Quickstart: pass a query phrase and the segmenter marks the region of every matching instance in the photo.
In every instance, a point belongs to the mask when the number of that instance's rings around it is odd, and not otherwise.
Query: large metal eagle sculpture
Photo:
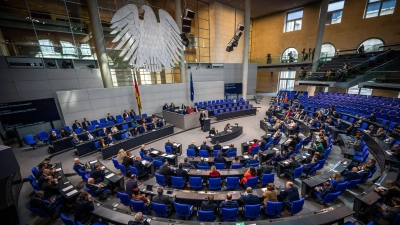
[[[115,49],[122,49],[119,57],[124,57],[124,61],[129,60],[129,64],[135,69],[142,67],[151,72],[158,72],[162,71],[163,67],[170,70],[174,67],[176,63],[179,63],[181,54],[183,47],[180,36],[180,29],[174,20],[166,11],[159,9],[159,14],[160,24],[157,19],[151,7],[142,4],[141,9],[145,11],[143,20],[139,19],[138,7],[132,4],[128,4],[118,10],[112,19],[111,34],[118,33],[113,42],[119,42]]]

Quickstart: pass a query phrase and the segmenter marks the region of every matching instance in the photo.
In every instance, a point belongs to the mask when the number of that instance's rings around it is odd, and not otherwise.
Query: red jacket
[[[220,173],[217,171],[213,171],[209,173],[209,177],[213,178],[217,178],[220,177]]]
[[[252,153],[253,148],[256,146],[258,146],[258,142],[253,143],[248,149],[248,152],[251,153]]]

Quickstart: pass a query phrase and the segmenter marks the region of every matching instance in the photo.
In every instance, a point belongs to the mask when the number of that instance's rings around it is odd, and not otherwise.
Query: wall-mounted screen
[[[238,95],[242,94],[242,83],[226,83],[225,86],[225,95],[234,94],[240,94]]]

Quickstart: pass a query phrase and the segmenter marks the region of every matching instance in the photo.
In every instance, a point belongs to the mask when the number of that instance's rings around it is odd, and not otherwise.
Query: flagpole
[[[135,87],[136,83],[138,86],[136,79],[136,71],[134,68],[133,72],[134,70],[134,85],[133,85],[135,92],[135,97],[136,95],[136,85]],[[140,118],[141,120],[142,118],[141,107],[139,105],[138,100],[136,97],[137,101],[138,110]]]

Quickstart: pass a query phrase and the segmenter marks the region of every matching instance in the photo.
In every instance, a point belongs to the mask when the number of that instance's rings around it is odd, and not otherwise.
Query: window
[[[56,55],[58,55],[55,51],[52,41],[48,39],[41,39],[43,40],[39,40],[40,48],[41,51],[43,55],[41,56],[45,58],[48,57],[56,57]],[[36,57],[38,57],[37,55]]]
[[[380,16],[384,15],[393,14],[395,8],[396,2],[396,0],[367,0],[367,5],[365,13],[364,18],[368,18]]]
[[[323,92],[329,92],[329,87],[324,87],[323,90]]]
[[[297,62],[298,58],[298,53],[296,49],[292,47],[287,48],[282,54],[281,59],[282,64],[283,63],[294,62]]]
[[[278,90],[294,90],[295,79],[296,73],[295,71],[281,71],[279,74],[279,83]]]
[[[299,30],[301,30],[302,21],[303,13],[303,9],[295,11],[287,12],[286,18],[286,22],[284,32],[289,32]]]
[[[353,94],[368,95],[372,95],[372,93],[373,89],[365,88],[359,88],[357,84],[356,86],[350,87],[348,90],[348,94]]]
[[[336,52],[335,48],[332,44],[328,43],[324,43],[321,47],[321,56],[325,56],[330,57],[335,55],[335,50]]]
[[[379,51],[380,47],[383,46],[384,46],[384,42],[380,39],[376,38],[371,38],[362,42],[358,47],[361,47],[359,46],[364,45],[364,49],[366,52],[370,52]]]
[[[335,1],[330,3],[328,7],[328,11],[326,23],[327,25],[341,23],[342,16],[344,5],[344,0],[340,1]]]
[[[349,88],[348,90],[348,94],[359,94],[360,87],[359,89],[358,85],[356,85],[354,86]]]
[[[62,47],[63,58],[76,58],[77,54],[77,51],[73,44],[67,41],[60,41],[60,43]]]

